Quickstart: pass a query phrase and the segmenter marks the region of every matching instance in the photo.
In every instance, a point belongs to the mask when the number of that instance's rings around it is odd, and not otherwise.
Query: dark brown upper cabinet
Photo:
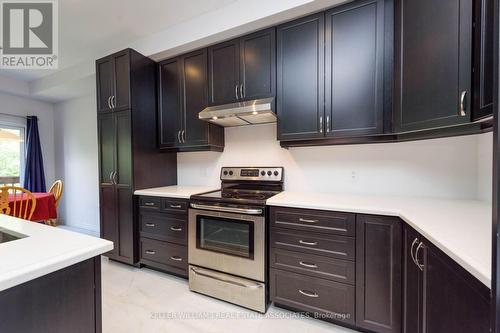
[[[275,28],[271,28],[254,33],[232,40],[215,45],[208,48],[209,94],[209,105],[218,105],[231,103],[244,100],[271,97],[275,96],[276,77],[275,70]]]
[[[396,0],[395,23],[395,74],[394,109],[395,131],[402,132],[456,125],[470,122],[472,101],[471,83],[472,49],[472,0],[448,0],[432,1],[410,0]]]
[[[325,116],[323,120],[325,135],[337,137],[383,133],[384,99],[384,0],[369,0],[338,7],[326,12],[325,21],[326,27],[325,40]]]
[[[440,250],[412,229],[406,225],[404,235],[404,297],[404,333],[426,333],[443,332],[466,333],[485,333],[490,332],[490,290]]]
[[[494,74],[493,60],[494,48],[493,50],[494,36],[493,32],[494,22],[494,0],[479,0],[475,1],[474,12],[474,36],[473,89],[473,112],[472,117],[474,121],[486,117],[491,116],[493,112],[493,72]]]
[[[222,151],[224,147],[224,128],[199,120],[198,115],[208,104],[207,55],[206,48],[168,60],[160,62],[158,66],[159,85],[158,90],[158,109],[159,145],[161,149],[181,151],[192,151],[207,150]]]
[[[402,229],[403,223],[399,218],[369,215],[357,215],[356,244],[356,326],[371,331],[381,333],[400,333],[402,325],[401,296],[402,282]]]
[[[355,2],[279,26],[277,33],[277,92],[278,138],[282,140],[293,140],[316,139],[328,137],[346,137],[382,133],[384,122],[384,104],[385,0],[369,0]]]
[[[277,31],[277,96],[276,105],[278,120],[278,140],[306,139],[323,137],[324,97],[324,13],[320,13],[278,26]]]
[[[96,61],[97,96],[98,111],[120,111],[130,108],[130,75],[130,51],[127,49]]]

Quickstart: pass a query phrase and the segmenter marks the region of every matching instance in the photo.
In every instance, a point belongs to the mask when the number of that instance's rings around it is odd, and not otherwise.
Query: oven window
[[[246,258],[253,259],[254,253],[254,225],[253,221],[235,220],[217,217],[212,217],[199,215],[197,218],[197,230],[196,234],[197,240],[197,248]]]

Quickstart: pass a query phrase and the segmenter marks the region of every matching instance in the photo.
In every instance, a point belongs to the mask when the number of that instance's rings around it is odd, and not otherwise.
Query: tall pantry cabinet
[[[157,148],[156,95],[156,63],[150,59],[131,49],[126,49],[96,61],[97,99],[99,163],[100,219],[101,237],[114,242],[114,249],[106,254],[109,258],[132,265],[138,262],[138,235],[133,192],[138,189],[176,184],[176,153],[160,153]]]

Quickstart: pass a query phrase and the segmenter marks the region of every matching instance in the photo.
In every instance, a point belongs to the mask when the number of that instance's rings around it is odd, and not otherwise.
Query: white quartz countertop
[[[325,193],[285,191],[267,200],[267,205],[359,213],[380,215],[397,216],[406,222],[487,286],[491,286],[492,219],[492,203],[470,200],[454,200],[387,196],[379,195],[357,195]]]
[[[0,214],[0,231],[22,234],[28,237],[7,242],[0,244],[0,291],[48,274],[104,253],[113,249],[113,243],[102,239],[65,230],[58,228],[23,220]]]
[[[152,196],[163,197],[178,198],[189,199],[191,195],[212,191],[218,189],[218,187],[198,186],[187,186],[173,185],[175,186],[170,186],[151,188],[147,189],[137,190],[133,193],[136,195]]]

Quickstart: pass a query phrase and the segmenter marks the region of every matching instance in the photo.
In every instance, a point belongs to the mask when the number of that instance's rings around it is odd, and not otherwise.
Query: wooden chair
[[[3,214],[12,216],[27,220],[31,220],[31,219],[36,207],[36,199],[34,195],[29,191],[23,188],[18,187],[14,186],[4,186],[0,188],[0,214]],[[9,196],[12,196],[13,200],[12,204],[9,203]]]
[[[59,202],[61,198],[64,187],[63,181],[61,180],[56,180],[52,185],[49,190],[49,193],[52,193],[54,196],[56,201],[55,203],[56,209],[57,209]],[[57,221],[56,219],[46,220],[45,223],[48,225],[55,226],[57,225]]]

